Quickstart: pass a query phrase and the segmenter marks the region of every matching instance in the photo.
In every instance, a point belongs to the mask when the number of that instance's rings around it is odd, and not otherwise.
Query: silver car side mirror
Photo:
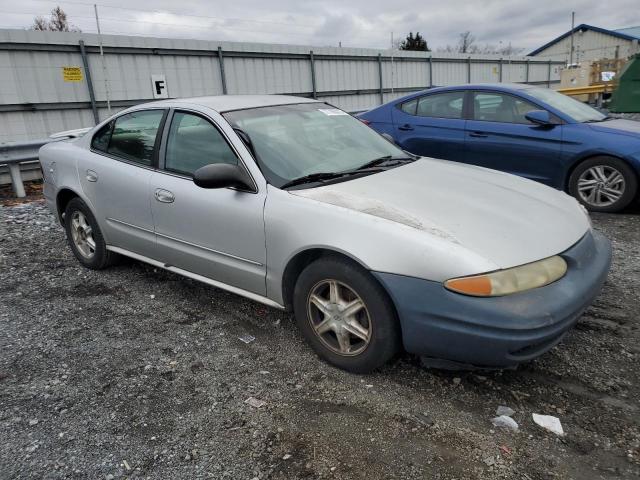
[[[233,187],[243,189],[252,189],[250,178],[244,170],[240,166],[226,163],[214,163],[202,167],[194,172],[193,180],[196,185],[202,188],[213,189],[226,188]]]

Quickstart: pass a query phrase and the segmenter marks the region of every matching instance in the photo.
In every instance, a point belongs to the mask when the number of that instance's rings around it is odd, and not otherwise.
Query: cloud
[[[471,30],[478,44],[497,44],[501,42],[528,49],[537,47],[569,29],[571,11],[576,11],[576,23],[586,23],[608,28],[617,28],[640,24],[640,11],[637,7],[637,0],[612,0],[605,2],[594,0],[538,0],[533,4],[527,0],[441,1],[389,0],[308,0],[237,0],[233,2],[199,0],[157,0],[152,3],[141,0],[100,0],[99,7],[102,29],[106,33],[164,36],[186,38],[314,45],[338,45],[358,47],[389,48],[391,31],[399,39],[411,32],[420,31],[432,48],[456,43],[460,32]],[[36,15],[46,15],[58,2],[48,5],[40,0],[25,0],[11,6],[0,22],[3,27],[28,27]],[[96,31],[92,5],[59,1],[73,24],[88,32]]]

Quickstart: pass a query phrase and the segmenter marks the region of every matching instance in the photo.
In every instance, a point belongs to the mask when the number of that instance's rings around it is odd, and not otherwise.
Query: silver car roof
[[[281,105],[318,102],[317,100],[301,97],[285,95],[223,95],[219,96],[207,96],[164,100],[135,106],[137,107],[154,106],[174,106],[187,104],[198,105],[210,108],[220,113],[229,111],[270,106]]]

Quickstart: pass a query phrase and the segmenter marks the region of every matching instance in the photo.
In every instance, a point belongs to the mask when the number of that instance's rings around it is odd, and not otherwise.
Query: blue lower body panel
[[[568,268],[565,276],[550,285],[507,296],[482,298],[463,295],[446,290],[442,283],[387,273],[373,272],[389,293],[396,307],[401,324],[404,347],[409,353],[483,367],[510,367],[537,357],[557,344],[598,294],[607,276],[611,261],[611,243],[602,235],[596,232],[588,232],[577,244],[560,254],[567,262]]]

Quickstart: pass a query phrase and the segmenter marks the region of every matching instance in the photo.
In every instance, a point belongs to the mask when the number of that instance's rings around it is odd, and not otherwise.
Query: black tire
[[[626,162],[617,158],[606,156],[596,156],[588,159],[579,164],[571,174],[568,185],[569,193],[573,196],[589,210],[596,212],[617,212],[625,208],[635,199],[638,186],[638,182],[636,174]],[[614,202],[607,205],[600,205],[592,204],[584,198],[578,189],[578,182],[582,175],[592,168],[600,165],[606,169],[614,169],[618,171],[624,179],[624,189],[621,196]]]
[[[70,247],[73,253],[79,262],[86,267],[91,269],[98,270],[103,269],[113,264],[117,260],[118,255],[107,250],[103,235],[94,216],[89,208],[81,199],[76,197],[71,200],[66,207],[64,217],[64,221],[67,238]],[[91,228],[91,235],[95,244],[92,255],[88,257],[83,253],[73,240],[72,225],[72,220],[76,212],[80,212],[86,220],[86,222]]]
[[[330,364],[353,373],[366,373],[376,369],[390,361],[401,349],[401,338],[399,324],[394,306],[383,287],[365,270],[354,262],[335,257],[317,259],[304,269],[297,280],[295,287],[293,304],[296,321],[304,337],[319,356]],[[342,354],[332,350],[314,329],[312,308],[308,300],[316,287],[324,282],[338,282],[341,286],[341,296],[353,293],[361,299],[365,307],[358,314],[364,316],[369,333],[368,342],[361,352],[354,354]],[[331,334],[335,337],[335,345],[339,344],[336,332],[327,332],[323,338],[331,340]],[[357,343],[360,339],[353,337]]]

